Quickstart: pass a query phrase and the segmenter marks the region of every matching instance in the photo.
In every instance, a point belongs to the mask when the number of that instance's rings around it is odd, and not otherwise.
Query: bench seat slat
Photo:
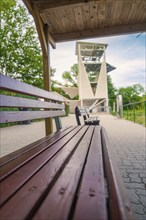
[[[62,97],[56,95],[56,93],[46,91],[27,84],[14,79],[7,76],[0,74],[0,88],[3,90],[11,91],[13,92],[25,94],[30,95],[37,97],[48,99],[54,100],[62,102],[64,101]]]
[[[26,163],[30,160],[35,157],[42,152],[55,143],[65,136],[71,131],[74,130],[75,127],[71,127],[71,128],[66,130],[62,132],[59,132],[50,137],[43,139],[45,140],[37,143],[38,144],[34,143],[34,144],[30,146],[29,144],[28,149],[28,150],[24,152],[20,155],[14,159],[10,161],[6,164],[5,165],[4,167],[0,169],[1,170],[0,174],[0,178],[1,180],[3,179],[12,173],[17,169]]]
[[[35,119],[46,118],[58,116],[62,116],[65,115],[65,111],[58,110],[54,111],[56,110],[52,111],[19,111],[21,112],[17,111],[0,111],[0,123],[2,123],[17,122],[22,121]]]
[[[114,165],[113,156],[111,150],[108,144],[108,138],[104,128],[102,126],[101,133],[103,148],[103,156],[104,160],[105,174],[107,182],[107,185],[109,197],[109,201],[110,219],[127,220],[131,220],[135,219],[132,213],[132,212],[129,201],[128,200],[127,194],[124,188],[124,185],[122,181],[121,177],[117,171],[117,168],[115,163]]]
[[[55,154],[53,158],[46,163],[45,164],[36,174],[32,176],[32,178],[28,180],[22,188],[11,198],[10,199],[1,209],[1,217],[6,220],[11,216],[15,219],[27,219],[25,218],[32,214],[30,210],[35,210],[35,208],[41,201],[42,203],[42,197],[45,196],[52,186],[52,181],[57,180],[57,176],[60,175],[61,171],[68,161],[77,147],[82,137],[85,133],[88,128],[89,127],[85,126],[83,127],[77,128],[74,130],[78,133],[72,137],[74,138],[70,137],[70,141],[66,143],[65,147],[60,150],[57,154]],[[16,211],[15,207],[20,207],[18,208],[16,213]],[[28,218],[31,219],[31,217]],[[30,202],[25,202],[28,201]]]
[[[13,173],[1,182],[1,198],[0,202],[3,203],[21,187],[27,181],[39,170],[58,152],[62,149],[69,140],[73,138],[76,133],[81,129],[81,127],[77,127],[76,129],[72,131],[57,142],[52,145],[51,146],[46,143],[46,146],[44,143],[44,146],[45,150],[43,151],[38,155],[36,157],[30,158],[31,160],[29,161]]]
[[[90,141],[93,131],[93,127],[89,127],[89,128],[86,133],[81,140],[78,147],[60,175],[58,180],[54,184],[51,190],[44,201],[41,206],[37,211],[34,217],[33,216],[33,220],[48,219],[49,215],[49,219],[53,219],[57,220],[64,219],[70,219],[69,216],[72,205],[78,186],[80,178],[81,173],[86,160],[87,153],[90,146]],[[57,212],[56,210],[57,207]]]
[[[3,107],[16,107],[21,108],[19,107],[24,108],[40,108],[49,109],[47,108],[56,109],[64,109],[64,104],[61,104],[49,102],[42,101],[31,99],[16,97],[12,96],[0,95],[0,106]]]
[[[78,193],[77,201],[74,213],[73,220],[77,220],[81,219],[88,220],[90,219],[95,220],[105,220],[107,219],[106,198],[104,184],[103,162],[102,156],[101,137],[101,133],[100,135],[101,128],[100,126],[96,126],[94,130],[93,137],[91,143],[90,149],[84,171],[82,177],[81,184],[79,188],[80,189]]]
[[[17,150],[0,158],[0,168],[13,160],[27,152],[34,148],[43,143],[49,139],[50,139],[54,136],[56,136],[56,135],[61,133],[68,129],[73,129],[74,127],[75,126],[72,126],[68,127],[61,129],[60,130],[53,133],[36,141],[32,143]]]

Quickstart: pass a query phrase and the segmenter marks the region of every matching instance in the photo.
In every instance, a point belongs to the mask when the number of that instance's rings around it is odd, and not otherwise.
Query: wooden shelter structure
[[[50,63],[49,50],[49,43],[54,48],[56,47],[56,43],[61,42],[72,40],[76,40],[88,38],[109,36],[134,33],[138,32],[142,32],[146,30],[146,25],[145,0],[79,0],[23,0],[30,13],[31,13],[34,19],[38,33],[42,49],[43,54],[44,74],[44,90],[50,90],[50,78],[49,67]],[[52,133],[51,119],[46,119],[46,134]]]

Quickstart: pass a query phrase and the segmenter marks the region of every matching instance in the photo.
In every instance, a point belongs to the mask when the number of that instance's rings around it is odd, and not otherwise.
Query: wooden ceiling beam
[[[38,10],[37,6],[32,4],[31,0],[23,0],[23,1],[25,4],[29,11],[32,15],[34,19],[36,26],[40,41],[43,51],[47,54],[47,47],[46,40],[48,40],[54,50],[56,48],[56,44],[51,34],[52,33],[48,33],[48,39],[45,39],[44,31],[45,25],[38,11]]]
[[[30,13],[32,12],[32,4],[30,0],[23,0],[23,1]]]
[[[139,23],[141,24],[124,25],[112,27],[108,27],[91,30],[81,31],[73,32],[69,33],[65,33],[53,35],[53,39],[54,38],[56,43],[58,42],[62,42],[74,40],[87,39],[87,38],[104,37],[120,35],[129,34],[135,33],[144,32],[146,31],[146,28],[145,23]]]
[[[91,2],[96,2],[92,0],[62,0],[64,1],[58,0],[49,0],[51,1],[43,0],[33,0],[33,3],[37,5],[41,11],[41,12],[45,12],[46,10],[51,9],[63,7],[67,7],[76,6],[74,5],[79,6],[84,5]],[[95,0],[98,1],[106,1],[104,0]]]

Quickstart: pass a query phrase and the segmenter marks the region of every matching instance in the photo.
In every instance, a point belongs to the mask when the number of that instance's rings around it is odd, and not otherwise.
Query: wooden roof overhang
[[[146,29],[146,15],[145,11],[146,7],[145,0],[80,0],[23,0],[30,13],[31,13],[34,19],[42,49],[43,55],[44,88],[44,89],[49,91],[51,90],[50,75],[50,70],[49,43],[54,48],[56,47],[56,43],[66,41],[83,39],[87,38],[102,37],[117,35],[134,33],[139,32],[144,32]],[[51,118],[46,119],[46,135],[52,132]]]
[[[108,36],[141,32],[146,31],[146,12],[145,14],[146,7],[145,0],[82,0],[23,0],[30,12],[33,16],[38,30],[39,36],[44,28],[48,25],[48,39],[52,46],[55,47],[55,43],[67,41],[72,40],[83,39],[88,38]]]

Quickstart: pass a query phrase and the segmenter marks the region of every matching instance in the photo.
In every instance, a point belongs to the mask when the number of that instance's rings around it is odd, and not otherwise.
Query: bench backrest
[[[83,116],[84,121],[88,119],[89,117],[89,113],[88,115],[87,109],[80,107],[76,106],[75,111],[76,118],[78,126],[79,125],[81,125],[80,118],[80,116]]]
[[[57,131],[61,126],[61,124],[59,128],[59,121],[58,116],[66,115],[65,114],[65,107],[63,98],[52,92],[49,92],[35,87],[6,76],[0,74],[0,88],[2,91],[0,95],[0,106],[4,108],[4,110],[0,111],[0,123],[18,122],[23,121],[44,118],[55,117],[55,121],[57,126]]]

